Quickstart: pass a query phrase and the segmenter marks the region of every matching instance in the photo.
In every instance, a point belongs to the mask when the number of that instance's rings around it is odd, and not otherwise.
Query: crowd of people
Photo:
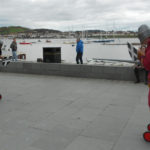
[[[79,64],[79,63],[83,64],[83,58],[82,60],[83,54],[83,41],[79,38],[77,38],[77,39],[76,43],[77,41],[76,49],[77,54],[76,57],[76,63]],[[17,45],[16,38],[14,38],[10,46],[10,47],[12,51],[12,61],[17,61]],[[0,41],[0,59],[4,58],[2,56],[2,49],[3,43],[4,42]]]

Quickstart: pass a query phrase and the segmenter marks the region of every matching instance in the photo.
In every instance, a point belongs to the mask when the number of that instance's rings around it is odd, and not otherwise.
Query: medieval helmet
[[[145,42],[143,41],[150,37],[150,28],[146,25],[145,24],[141,25],[138,29],[138,37],[141,43]]]

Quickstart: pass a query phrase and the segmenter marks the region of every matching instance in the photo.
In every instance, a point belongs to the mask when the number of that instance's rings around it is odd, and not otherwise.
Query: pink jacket
[[[145,56],[141,56],[143,57],[140,59],[144,59],[142,61],[142,63],[144,67],[147,71],[150,71],[150,40],[147,45],[147,47],[145,51]]]
[[[148,101],[148,105],[150,109],[150,41],[149,41],[145,50],[145,55],[143,52],[139,51],[138,52],[138,57],[140,60],[142,64],[147,71],[149,71],[148,76],[148,82],[149,90]]]

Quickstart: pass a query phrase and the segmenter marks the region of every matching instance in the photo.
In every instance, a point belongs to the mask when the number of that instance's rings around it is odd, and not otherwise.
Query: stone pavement
[[[0,150],[150,150],[150,143],[145,142],[142,137],[143,132],[146,131],[146,127],[150,120],[150,113],[147,104],[148,87],[143,84],[135,84],[131,82],[117,81],[94,79],[73,78],[67,77],[46,76],[34,75],[16,74],[0,73],[0,90],[3,96],[3,99],[0,103]]]

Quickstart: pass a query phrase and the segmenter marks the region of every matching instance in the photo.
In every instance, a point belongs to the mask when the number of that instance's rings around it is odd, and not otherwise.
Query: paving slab
[[[132,149],[141,150],[149,150],[150,144],[145,142],[142,137],[143,132],[145,132],[147,124],[150,122],[150,113],[147,104],[148,87],[141,83],[136,85],[132,82],[81,78],[76,78],[56,76],[35,75],[6,73],[0,73],[0,90],[3,98],[0,102],[0,150],[77,150],[134,150]]]

